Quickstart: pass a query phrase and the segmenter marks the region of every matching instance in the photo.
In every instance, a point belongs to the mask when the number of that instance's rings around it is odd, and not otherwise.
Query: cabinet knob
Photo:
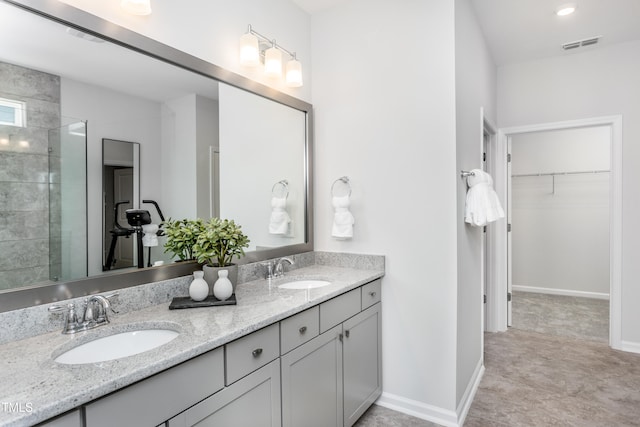
[[[252,354],[255,358],[256,357],[260,356],[263,351],[263,349],[262,348],[258,348],[254,350],[253,350]]]
[[[307,328],[306,326],[303,326],[299,328],[299,332],[300,334],[304,334],[306,332]]]
[[[370,291],[372,292],[369,292],[369,295],[372,297],[374,297],[378,294],[374,291]]]
[[[350,331],[348,330],[346,330],[345,333],[346,338],[349,338],[350,334]]]

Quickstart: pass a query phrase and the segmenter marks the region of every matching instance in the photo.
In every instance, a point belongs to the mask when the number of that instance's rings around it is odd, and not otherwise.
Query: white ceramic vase
[[[216,263],[215,265],[203,264],[204,277],[205,281],[209,284],[211,290],[210,293],[213,293],[213,287],[215,283],[218,278],[218,271],[223,270],[228,271],[228,278],[231,282],[233,287],[233,292],[235,292],[235,287],[237,283],[238,270],[238,266],[235,264],[230,264],[223,267],[219,267]]]
[[[227,300],[231,296],[233,292],[233,287],[231,282],[228,277],[228,270],[218,270],[218,278],[214,284],[213,293],[216,298],[221,301]]]
[[[193,301],[201,301],[207,298],[209,291],[209,287],[207,283],[203,277],[205,272],[201,271],[195,271],[193,274],[194,278],[189,287],[189,295]]]

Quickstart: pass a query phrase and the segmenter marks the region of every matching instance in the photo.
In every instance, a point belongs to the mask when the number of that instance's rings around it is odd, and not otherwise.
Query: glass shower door
[[[87,273],[87,143],[86,122],[80,121],[75,121],[71,123],[49,131],[49,250],[50,280],[55,281],[61,280],[66,281],[86,277]]]

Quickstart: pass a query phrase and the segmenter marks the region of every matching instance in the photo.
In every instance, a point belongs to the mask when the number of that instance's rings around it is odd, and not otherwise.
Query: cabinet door
[[[85,423],[87,427],[140,426],[156,426],[223,388],[224,382],[224,361],[223,348],[220,347],[160,373],[85,405]]]
[[[282,427],[323,427],[342,426],[343,418],[342,387],[342,327],[340,324],[281,357],[282,369]]]
[[[343,323],[344,334],[343,347],[344,402],[344,427],[351,427],[373,402],[380,396],[382,388],[381,367],[381,316],[380,303],[378,303]]]
[[[81,417],[80,410],[75,410],[68,413],[57,417],[51,420],[38,424],[38,427],[81,427],[82,423]]]
[[[276,360],[213,395],[167,422],[167,427],[186,427],[197,426],[201,427],[212,426],[218,427],[225,426],[281,427],[280,372],[280,359]]]

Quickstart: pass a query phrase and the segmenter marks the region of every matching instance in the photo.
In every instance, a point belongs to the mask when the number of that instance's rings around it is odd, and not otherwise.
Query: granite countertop
[[[237,305],[174,310],[168,310],[169,302],[111,316],[111,324],[74,335],[63,335],[58,331],[0,345],[0,359],[2,363],[0,375],[0,405],[19,404],[19,410],[8,411],[0,406],[0,426],[17,426],[32,425],[58,415],[222,345],[385,275],[383,270],[359,269],[319,265],[313,265],[292,271],[283,278],[272,281],[256,280],[238,285],[236,291]],[[158,348],[136,355],[112,361],[81,365],[64,365],[54,362],[55,357],[78,344],[111,334],[141,328],[160,328],[177,330],[181,334],[172,341]],[[279,284],[300,278],[330,280],[332,285],[310,290],[290,290],[277,288]],[[118,300],[113,305],[118,308]]]

